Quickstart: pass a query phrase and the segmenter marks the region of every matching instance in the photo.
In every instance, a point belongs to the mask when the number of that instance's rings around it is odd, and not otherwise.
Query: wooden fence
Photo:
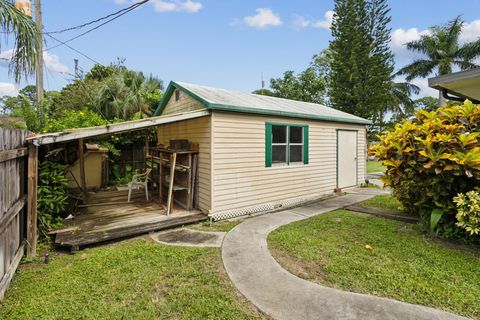
[[[28,150],[25,139],[28,132],[17,130],[0,128],[0,299],[2,298],[24,253],[27,235],[27,200],[27,190]],[[33,165],[36,166],[36,153]]]

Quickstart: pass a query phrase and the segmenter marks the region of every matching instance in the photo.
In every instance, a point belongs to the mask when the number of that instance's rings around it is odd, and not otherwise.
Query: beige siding
[[[199,207],[203,212],[208,213],[211,207],[211,179],[210,174],[211,170],[210,153],[210,127],[211,121],[209,116],[199,118],[163,125],[158,127],[158,143],[160,144],[169,145],[169,140],[176,139],[187,139],[192,142],[199,144],[199,170],[198,174],[199,182]]]
[[[214,212],[275,202],[291,198],[315,196],[332,192],[336,186],[336,129],[349,129],[358,130],[358,181],[362,182],[365,177],[365,130],[364,126],[286,118],[217,112],[212,115],[212,145],[214,146],[212,154],[212,200],[212,211]],[[265,168],[265,125],[266,121],[271,122],[302,124],[309,124],[309,164]]]
[[[178,101],[175,101],[175,93],[173,93],[164,109],[160,115],[166,115],[175,114],[193,111],[207,109],[202,103],[185,93],[181,91],[179,92],[180,96]]]

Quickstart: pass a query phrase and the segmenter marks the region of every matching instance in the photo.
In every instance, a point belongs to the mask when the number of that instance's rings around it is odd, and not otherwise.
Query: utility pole
[[[42,21],[41,4],[41,0],[35,0],[34,8],[35,12],[35,21],[37,32],[37,41],[36,48],[37,52],[36,63],[36,85],[37,101],[37,105],[40,106],[44,96],[43,79],[43,30]]]
[[[74,76],[75,80],[78,80],[80,78],[79,75],[79,61],[78,59],[74,59]]]

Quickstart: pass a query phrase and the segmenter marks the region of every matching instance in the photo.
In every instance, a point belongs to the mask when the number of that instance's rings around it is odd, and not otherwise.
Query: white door
[[[357,185],[357,132],[355,131],[338,130],[337,133],[337,188],[344,188],[353,186]]]

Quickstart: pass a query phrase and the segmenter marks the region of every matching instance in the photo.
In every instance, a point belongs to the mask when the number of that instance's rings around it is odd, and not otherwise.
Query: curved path
[[[241,293],[261,310],[276,319],[382,319],[416,320],[449,319],[466,319],[455,315],[434,309],[367,295],[352,293],[326,287],[304,280],[293,275],[281,267],[270,254],[267,247],[267,237],[270,232],[283,225],[343,207],[370,198],[373,194],[358,193],[334,198],[317,203],[288,210],[248,219],[229,232],[224,239],[222,250],[222,257],[227,272],[231,280]]]

